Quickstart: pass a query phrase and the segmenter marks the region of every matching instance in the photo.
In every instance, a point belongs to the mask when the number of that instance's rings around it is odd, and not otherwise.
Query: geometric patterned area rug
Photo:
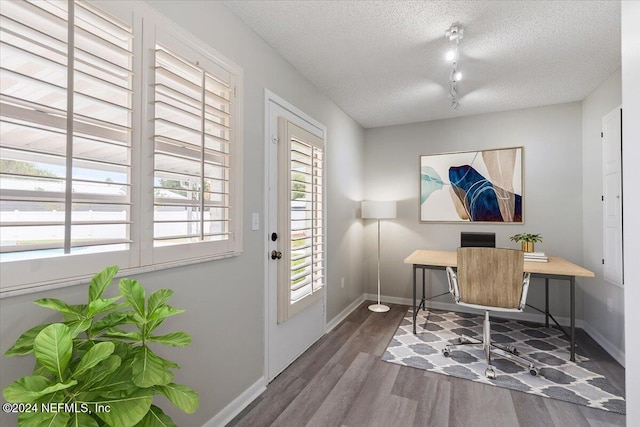
[[[441,350],[448,344],[452,344],[461,336],[467,336],[482,340],[483,315],[445,311],[420,311],[417,320],[417,335],[412,333],[412,312],[410,308],[382,357],[385,361],[501,387],[623,414],[626,410],[625,400],[604,376],[588,369],[588,358],[576,352],[576,363],[569,360],[569,342],[560,330],[535,323],[491,317],[491,339],[499,344],[515,346],[520,353],[534,359],[539,372],[537,376],[532,376],[526,368],[502,357],[496,357],[492,360],[497,376],[493,381],[485,376],[486,363],[482,349],[474,347],[460,347],[452,350],[449,357],[444,357]]]

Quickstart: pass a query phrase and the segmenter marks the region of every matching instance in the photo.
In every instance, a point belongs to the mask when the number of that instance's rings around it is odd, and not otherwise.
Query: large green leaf
[[[36,360],[35,361],[34,368],[32,372],[32,375],[37,376],[51,377],[52,375],[51,373]]]
[[[177,347],[186,347],[191,343],[191,339],[190,335],[185,332],[175,332],[160,336],[152,336],[147,338],[148,341],[156,342]]]
[[[95,369],[93,369],[85,373],[82,379],[81,389],[85,390],[90,388],[106,378],[118,369],[121,365],[121,358],[115,355],[111,355],[103,361],[98,364]]]
[[[86,331],[91,325],[91,319],[77,319],[79,320],[74,320],[64,323],[69,327],[71,336],[72,338],[76,338],[80,333]]]
[[[67,389],[76,385],[77,384],[77,380],[73,379],[69,379],[71,380],[68,380],[63,383],[59,383],[53,384],[50,386],[41,391],[42,396],[45,396],[58,391],[62,390]]]
[[[106,338],[111,338],[129,340],[138,341],[142,341],[142,335],[138,332],[129,332],[116,328],[112,328],[102,335],[102,336]]]
[[[111,298],[107,299],[96,299],[90,302],[87,315],[90,317],[109,311],[124,307],[124,305],[115,304],[115,302],[121,299],[121,296]]]
[[[57,375],[58,379],[64,381],[64,373],[72,356],[72,346],[73,344],[69,328],[65,325],[60,323],[56,323],[48,326],[41,331],[36,337],[34,341],[34,353],[37,360],[46,368],[51,372]]]
[[[147,320],[146,327],[147,336],[149,336],[151,333],[153,331],[164,322],[165,319],[158,319],[160,320],[148,321]]]
[[[162,358],[163,357],[158,356],[167,368],[174,369],[179,369],[182,367],[176,363],[170,360]]]
[[[34,327],[23,333],[18,339],[14,345],[5,352],[5,356],[9,357],[19,355],[25,355],[31,353],[33,350],[33,343],[36,336],[46,327],[51,324],[42,324]]]
[[[120,281],[119,286],[120,291],[129,303],[140,316],[145,317],[145,292],[141,285],[137,281],[130,279],[125,278]]]
[[[20,414],[18,418],[18,425],[21,427],[66,427],[70,417],[70,413],[62,411],[63,412],[48,412],[38,411],[40,412],[24,413]]]
[[[163,306],[156,309],[154,313],[148,316],[147,321],[153,321],[163,319],[167,317],[179,314],[184,312],[184,309],[176,309],[169,306]]]
[[[120,427],[128,427],[135,426],[148,412],[152,402],[154,392],[149,389],[144,390],[139,390],[129,396],[111,399],[97,399],[87,402],[97,415],[100,418],[110,425]],[[95,405],[102,405],[106,408],[110,411],[99,411]]]
[[[172,419],[165,414],[160,408],[154,405],[151,405],[150,409],[144,417],[135,427],[176,427]]]
[[[66,389],[77,384],[77,381],[71,380],[64,383],[53,383],[47,378],[40,376],[25,376],[12,383],[3,390],[3,395],[7,402],[12,402],[16,403],[23,402],[33,402],[42,397],[60,390]]]
[[[131,392],[138,387],[132,382],[132,370],[130,366],[123,363],[120,365],[120,369],[114,370],[111,374],[96,382],[90,389],[92,391],[101,393],[111,391],[124,391]]]
[[[79,411],[72,412],[69,420],[66,427],[99,427],[98,422],[87,413]]]
[[[74,376],[80,376],[88,370],[94,367],[99,363],[109,357],[113,352],[115,348],[114,344],[110,342],[100,342],[83,355],[73,374]]]
[[[132,323],[132,321],[130,313],[122,312],[114,312],[106,315],[101,319],[99,321],[95,322],[92,328],[92,333],[98,333],[109,328],[119,325],[123,324]]]
[[[147,306],[148,304],[147,310],[150,315],[159,307],[165,304],[168,300],[174,293],[172,290],[166,289],[161,289],[154,292],[149,296]]]
[[[76,305],[70,305],[68,306],[78,314],[61,313],[66,323],[70,321],[86,319],[86,315],[88,308],[88,304],[80,304]]]
[[[42,376],[26,376],[17,380],[8,386],[3,391],[3,395],[6,401],[15,403],[24,402],[33,402],[41,396],[40,392],[51,384],[50,380]]]
[[[119,269],[118,266],[108,266],[101,272],[95,275],[92,279],[89,286],[89,290],[88,294],[90,302],[100,298],[106,289],[110,284],[117,273]]]
[[[158,385],[165,385],[170,383],[173,379],[173,375],[168,369],[161,358],[156,355],[146,346],[135,348],[136,352],[132,365],[133,381],[138,387],[146,388]]]
[[[82,312],[77,311],[74,307],[69,305],[63,301],[58,299],[50,298],[45,298],[43,299],[35,300],[34,304],[57,311],[63,313],[68,314],[74,316],[81,316]]]
[[[129,357],[129,353],[132,349],[132,345],[129,343],[121,341],[114,341],[116,340],[112,341],[115,345],[115,349],[113,354],[118,356],[122,359],[123,363],[126,359],[132,359],[128,361],[132,361],[133,357],[133,356]]]
[[[165,386],[158,386],[157,389],[159,391],[171,401],[176,406],[186,413],[190,414],[195,412],[199,405],[199,396],[197,392],[187,386],[171,383]]]

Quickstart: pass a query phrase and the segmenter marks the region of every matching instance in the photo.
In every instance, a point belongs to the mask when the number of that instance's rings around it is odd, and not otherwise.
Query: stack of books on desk
[[[548,262],[548,259],[544,252],[525,252],[524,255],[524,261],[543,262]]]

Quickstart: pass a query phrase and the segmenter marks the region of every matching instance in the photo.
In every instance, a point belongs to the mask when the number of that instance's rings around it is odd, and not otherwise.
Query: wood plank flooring
[[[625,425],[625,416],[617,414],[434,373],[381,361],[381,357],[408,307],[390,304],[391,310],[386,313],[372,313],[366,307],[371,303],[366,301],[333,330],[324,336],[267,386],[267,390],[230,422],[228,427],[306,426],[329,427],[390,427],[431,426],[516,427],[557,426],[568,427],[581,426],[600,427]],[[594,365],[594,369],[605,375],[615,387],[624,390],[624,369],[588,336],[583,331],[577,330],[577,342]]]

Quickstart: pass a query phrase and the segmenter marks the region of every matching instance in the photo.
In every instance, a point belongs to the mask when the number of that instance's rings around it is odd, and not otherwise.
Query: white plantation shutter
[[[0,179],[2,259],[25,259],[64,254],[128,249],[129,242],[132,99],[132,28],[83,2],[45,1],[11,1],[2,3],[1,40],[1,161]]]
[[[231,199],[232,185],[231,162],[233,154],[232,105],[235,100],[229,73],[204,60],[188,61],[172,49],[157,43],[155,52],[154,181],[154,247],[201,242],[219,242],[223,252],[228,245],[223,244],[232,239],[232,208]]]
[[[236,255],[242,251],[242,162],[241,101],[236,93],[241,91],[242,70],[142,2],[47,0],[0,0],[0,294],[43,286],[54,287],[84,280],[109,265],[118,265],[125,275]]]
[[[279,159],[279,187],[280,207],[288,206],[288,210],[280,214],[280,229],[286,232],[278,280],[279,294],[278,321],[282,322],[321,298],[325,282],[324,200],[324,141],[318,137],[281,117],[279,121],[279,142],[280,146]]]

